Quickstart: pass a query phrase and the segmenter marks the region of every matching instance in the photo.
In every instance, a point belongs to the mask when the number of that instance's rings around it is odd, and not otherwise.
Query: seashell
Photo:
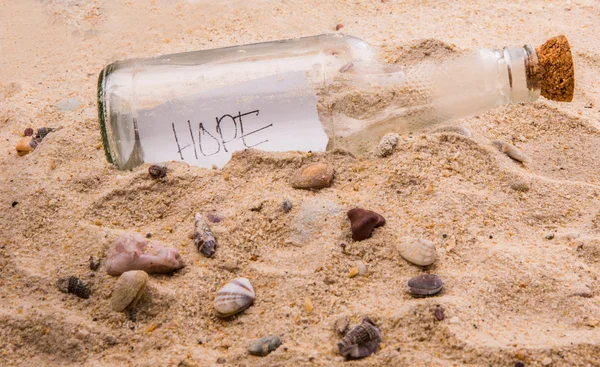
[[[399,141],[400,135],[396,133],[388,133],[382,137],[378,145],[373,152],[375,156],[382,158],[388,156],[392,154]]]
[[[334,329],[335,331],[339,336],[343,338],[345,336],[348,331],[349,327],[349,318],[346,316],[342,316],[342,317],[337,318],[334,324]]]
[[[379,328],[368,318],[364,318],[361,324],[356,326],[346,334],[342,340],[338,344],[339,353],[343,356],[349,359],[357,359],[366,357],[376,352],[377,351],[382,338],[382,334]]]
[[[167,168],[166,166],[156,165],[151,165],[148,170],[149,175],[154,179],[158,179],[166,177],[167,173]]]
[[[134,271],[128,271],[121,274],[114,287],[111,298],[111,305],[113,310],[119,312],[129,309],[133,309],[143,294],[148,279],[148,275],[145,271],[136,270]]]
[[[472,133],[466,128],[461,126],[444,126],[438,128],[433,131],[434,135],[436,133],[451,133],[464,136],[469,138],[472,137]]]
[[[281,344],[281,339],[276,336],[267,336],[262,338],[255,340],[250,343],[248,347],[248,351],[251,355],[260,356],[266,356],[271,352],[277,349]]]
[[[204,256],[209,258],[213,256],[215,252],[216,243],[212,232],[208,224],[200,214],[196,214],[195,216],[194,237],[194,242],[199,252],[203,254]]]
[[[61,127],[57,128],[42,127],[37,129],[36,136],[37,139],[43,139],[51,132],[61,129]]]
[[[434,314],[435,318],[439,321],[443,321],[445,316],[444,317],[444,312],[443,308],[439,307],[438,306],[434,312]]]
[[[407,284],[409,288],[409,293],[416,297],[425,297],[434,295],[438,293],[442,290],[443,286],[443,282],[437,275],[431,274],[421,274],[421,275],[414,277],[409,280]]]
[[[69,277],[61,278],[57,281],[57,286],[61,292],[66,293],[71,293],[81,298],[87,299],[91,296],[91,291],[87,285],[81,281],[78,277],[74,276]]]
[[[284,212],[284,213],[288,213],[292,210],[293,206],[290,200],[286,198],[282,204],[282,208]]]
[[[416,265],[423,266],[431,265],[436,260],[437,254],[435,246],[431,241],[423,239],[419,239],[407,238],[398,248],[400,255],[406,260]]]
[[[142,270],[148,273],[169,273],[184,267],[183,261],[177,249],[164,247],[160,243],[153,241],[149,242],[145,237],[140,234],[125,233],[116,239],[107,252],[106,268],[109,275],[117,276],[127,271],[134,270]]]
[[[15,148],[19,156],[23,156],[31,152],[37,145],[37,144],[33,138],[29,136],[27,136],[23,138],[16,144]]]
[[[355,208],[348,211],[347,215],[350,220],[353,240],[357,241],[361,241],[371,237],[371,234],[374,228],[385,225],[385,218],[377,213],[372,211],[359,208]]]
[[[218,291],[214,301],[214,306],[217,316],[222,317],[228,317],[243,311],[252,305],[255,299],[255,292],[249,280],[245,278],[235,278]]]
[[[298,189],[321,189],[330,186],[334,176],[334,171],[327,163],[321,162],[309,164],[302,167],[294,174],[291,180],[291,187]]]
[[[508,143],[499,140],[495,140],[490,143],[497,148],[500,152],[504,153],[512,159],[522,163],[526,163],[530,161],[530,158],[524,153],[520,150],[514,146]]]

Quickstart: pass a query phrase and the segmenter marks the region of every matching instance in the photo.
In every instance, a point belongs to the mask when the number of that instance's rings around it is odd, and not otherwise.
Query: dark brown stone
[[[353,208],[347,214],[351,222],[352,238],[356,241],[361,241],[370,237],[374,228],[382,226],[385,224],[385,218],[379,214],[372,211],[359,208]]]

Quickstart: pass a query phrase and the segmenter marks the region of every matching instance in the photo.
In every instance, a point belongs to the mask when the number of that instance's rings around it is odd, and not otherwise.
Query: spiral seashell
[[[200,214],[196,214],[195,217],[194,234],[193,236],[195,245],[200,253],[209,258],[213,256],[215,252],[216,241],[212,232],[205,219]]]
[[[143,271],[128,271],[123,273],[122,273],[114,287],[111,298],[111,305],[113,310],[118,312],[133,308],[142,296],[145,289],[148,278],[148,274]]]
[[[338,344],[339,353],[343,356],[349,359],[357,359],[366,357],[374,353],[378,350],[382,338],[382,334],[379,328],[368,318],[364,318],[361,324],[350,330]]]
[[[407,238],[398,248],[400,255],[406,260],[416,265],[423,266],[431,265],[436,260],[437,254],[435,246],[431,241],[423,239],[419,239]]]
[[[66,293],[71,293],[81,298],[87,299],[91,296],[91,291],[87,285],[81,281],[78,277],[74,276],[69,277],[61,278],[57,281],[57,286],[61,292]]]
[[[222,317],[228,317],[243,311],[252,305],[255,299],[255,292],[249,280],[245,278],[235,278],[218,291],[214,301],[214,306],[217,316]]]

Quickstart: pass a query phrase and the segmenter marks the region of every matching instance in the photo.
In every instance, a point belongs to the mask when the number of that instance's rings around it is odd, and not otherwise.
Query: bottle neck
[[[535,50],[531,45],[526,45],[522,47],[506,47],[502,50],[503,58],[499,60],[499,72],[503,72],[504,67],[508,76],[508,84],[504,86],[504,93],[509,99],[509,103],[513,104],[521,102],[534,101],[539,98],[541,90],[541,78],[538,65],[538,58]]]

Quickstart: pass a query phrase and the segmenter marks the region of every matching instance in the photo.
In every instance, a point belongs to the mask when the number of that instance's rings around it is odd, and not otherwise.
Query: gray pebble
[[[289,199],[285,199],[282,204],[282,208],[285,213],[289,213],[292,210],[293,206],[290,200]]]
[[[374,153],[375,156],[383,158],[392,154],[399,141],[399,134],[393,133],[388,133],[382,137],[377,147],[375,148]]]
[[[281,345],[281,341],[279,337],[275,336],[267,336],[251,342],[248,347],[248,351],[251,355],[260,356],[265,356],[275,350]]]

